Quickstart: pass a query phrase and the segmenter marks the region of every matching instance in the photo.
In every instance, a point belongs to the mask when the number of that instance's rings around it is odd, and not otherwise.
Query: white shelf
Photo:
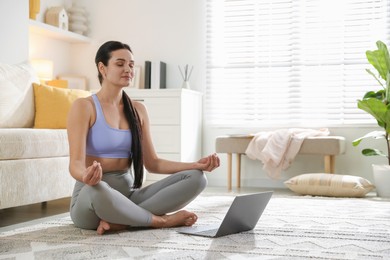
[[[30,33],[33,33],[43,35],[52,38],[66,41],[70,43],[89,43],[91,42],[90,38],[70,31],[66,31],[48,24],[47,24],[33,20],[29,20],[29,27]]]

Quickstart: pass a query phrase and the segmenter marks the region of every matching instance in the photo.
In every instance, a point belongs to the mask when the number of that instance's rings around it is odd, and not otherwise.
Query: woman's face
[[[109,82],[110,84],[117,85],[122,86],[120,87],[128,86],[134,77],[134,61],[133,54],[129,50],[125,49],[121,49],[112,52],[107,66],[105,66],[101,63],[100,69],[103,76],[103,82]]]

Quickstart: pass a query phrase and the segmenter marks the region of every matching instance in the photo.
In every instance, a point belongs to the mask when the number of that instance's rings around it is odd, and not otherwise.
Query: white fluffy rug
[[[68,216],[59,217],[53,220],[0,233],[0,259],[165,259],[328,259],[390,259],[390,201],[382,201],[374,199],[320,198],[307,196],[301,197],[283,197],[273,196],[256,227],[253,231],[213,239],[179,234],[175,229],[140,229],[114,233],[98,236],[94,231],[82,230],[74,227]],[[186,208],[195,211],[199,217],[198,224],[219,223],[234,197],[226,195],[200,196]]]

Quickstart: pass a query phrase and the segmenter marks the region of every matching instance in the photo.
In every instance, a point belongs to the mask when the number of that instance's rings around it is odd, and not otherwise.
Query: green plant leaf
[[[384,127],[386,126],[387,120],[386,122],[387,117],[386,113],[387,111],[387,107],[382,101],[377,99],[378,98],[367,98],[362,100],[358,100],[358,108],[359,108],[365,111],[370,114],[376,119],[379,126]]]
[[[353,146],[355,146],[359,145],[362,140],[367,138],[371,138],[378,139],[385,138],[385,131],[372,131],[361,137],[356,139],[352,142]]]
[[[363,98],[363,99],[374,98],[378,99],[379,100],[383,100],[385,95],[385,90],[380,90],[376,92],[372,91],[370,91],[366,93],[365,94]]]
[[[386,109],[384,124],[385,124],[384,128],[387,133],[390,133],[390,104],[389,104],[385,107],[387,107],[387,111]]]
[[[374,66],[374,67],[378,72],[381,78],[385,80],[387,80],[387,75],[389,71],[390,64],[389,57],[390,57],[388,51],[387,47],[383,42],[379,41],[378,40],[376,44],[378,49],[373,51],[366,51],[366,56],[370,64]]]
[[[374,74],[371,70],[367,69],[365,70],[371,75],[372,75],[383,89],[376,91],[370,91],[365,94],[362,100],[357,100],[357,106],[375,118],[378,125],[386,131],[374,131],[369,133],[362,137],[356,139],[352,142],[353,146],[359,145],[363,139],[370,138],[384,138],[387,145],[387,151],[390,151],[390,142],[389,138],[390,134],[390,57],[387,46],[382,41],[376,41],[377,50],[369,51],[371,50],[366,51],[366,57],[370,64],[376,69],[378,74]],[[361,151],[364,156],[383,156],[388,158],[390,165],[390,158],[380,150],[368,148]]]
[[[380,41],[377,42],[378,50],[379,48],[384,51],[383,52],[384,58],[386,62],[386,65],[388,73],[390,72],[390,57],[387,46],[386,45],[386,44]]]
[[[388,156],[381,151],[377,149],[369,149],[367,148],[362,150],[362,154],[365,156],[382,156],[386,157]]]
[[[389,104],[390,102],[390,72],[387,73],[386,88],[385,87],[386,92],[385,95],[387,104]]]
[[[377,76],[377,75],[374,74],[370,69],[366,69],[367,72],[374,77],[379,84],[379,85],[383,87],[384,90],[385,88],[385,87],[381,81]]]

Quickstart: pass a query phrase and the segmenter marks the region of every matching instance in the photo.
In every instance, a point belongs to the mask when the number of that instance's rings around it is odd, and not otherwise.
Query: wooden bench
[[[341,154],[345,153],[345,138],[340,136],[322,136],[320,137],[314,137],[306,138],[303,142],[298,154],[315,155],[320,155],[324,156],[324,173],[334,173],[335,169],[335,156]],[[216,153],[227,153],[227,164],[228,170],[227,174],[228,180],[228,189],[232,189],[232,154],[237,154],[237,159],[236,163],[237,169],[237,188],[241,188],[241,155],[245,153],[247,147],[253,137],[252,135],[243,136],[220,136],[216,138]]]

